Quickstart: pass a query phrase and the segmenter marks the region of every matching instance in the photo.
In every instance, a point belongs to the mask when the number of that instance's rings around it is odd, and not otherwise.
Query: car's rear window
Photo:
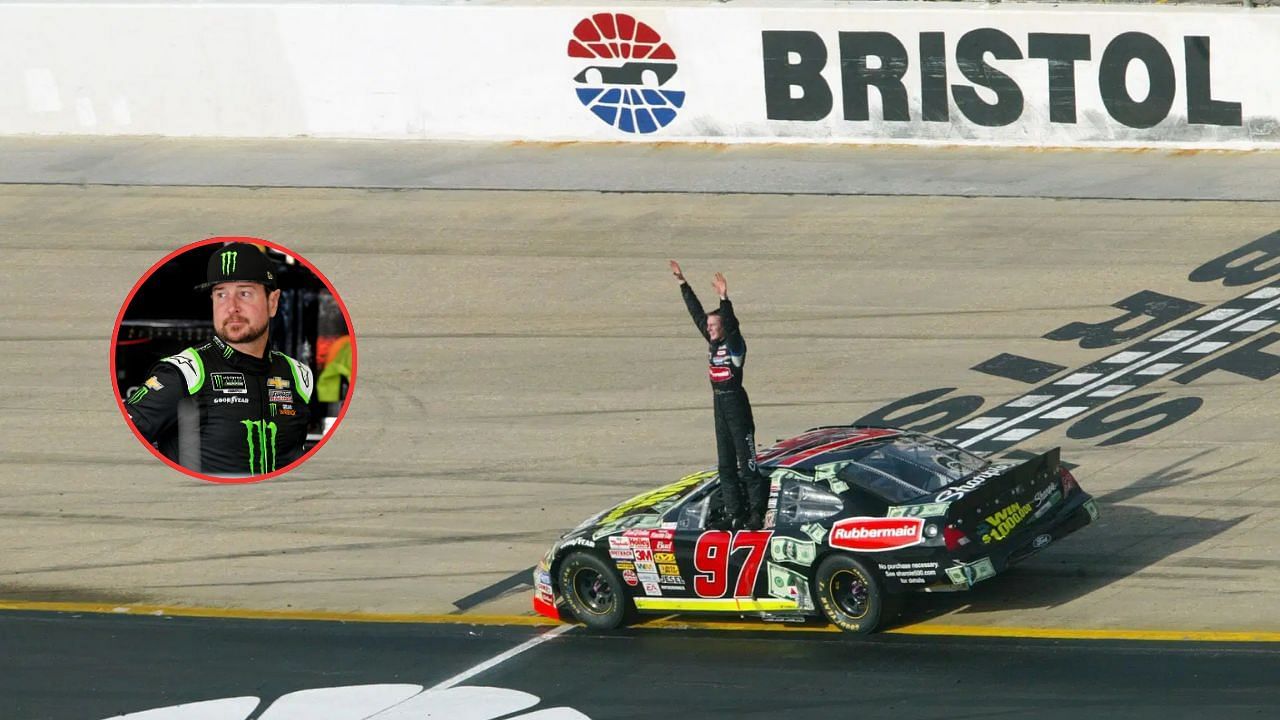
[[[842,480],[896,503],[908,501],[937,491],[985,467],[987,462],[979,457],[938,439],[916,434],[904,434],[882,442],[870,443],[857,449],[851,457],[841,462],[836,474]]]

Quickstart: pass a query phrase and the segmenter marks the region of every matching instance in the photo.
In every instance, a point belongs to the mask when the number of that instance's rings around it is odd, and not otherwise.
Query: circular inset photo
[[[111,349],[111,372],[119,406],[134,434],[162,461],[187,475],[214,482],[253,482],[283,474],[312,456],[339,425],[351,399],[356,373],[356,345],[349,314],[333,286],[317,268],[296,253],[276,243],[249,237],[214,237],[183,247],[156,262],[135,285],[119,310]]]

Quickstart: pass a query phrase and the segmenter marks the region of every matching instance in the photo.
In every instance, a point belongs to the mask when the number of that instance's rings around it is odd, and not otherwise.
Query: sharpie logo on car
[[[961,499],[967,493],[978,488],[987,480],[999,475],[1013,467],[1011,464],[998,464],[990,467],[961,484],[950,487],[939,493],[935,498],[935,502],[950,502]]]

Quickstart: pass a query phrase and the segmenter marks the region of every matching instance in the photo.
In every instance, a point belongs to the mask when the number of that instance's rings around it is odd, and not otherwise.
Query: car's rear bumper
[[[1091,523],[1098,517],[1097,503],[1092,496],[1081,490],[1073,494],[1055,514],[1032,524],[989,552],[963,563],[956,563],[945,571],[951,584],[927,588],[934,590],[966,589],[976,583],[996,576],[1010,567]]]

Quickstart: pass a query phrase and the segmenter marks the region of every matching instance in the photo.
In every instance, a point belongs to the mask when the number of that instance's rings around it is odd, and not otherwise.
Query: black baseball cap
[[[253,244],[235,242],[225,245],[216,250],[210,258],[207,267],[207,282],[195,286],[195,290],[200,291],[209,289],[220,283],[231,282],[253,282],[263,284],[267,291],[276,290],[276,278],[271,268],[272,264],[263,251]]]

